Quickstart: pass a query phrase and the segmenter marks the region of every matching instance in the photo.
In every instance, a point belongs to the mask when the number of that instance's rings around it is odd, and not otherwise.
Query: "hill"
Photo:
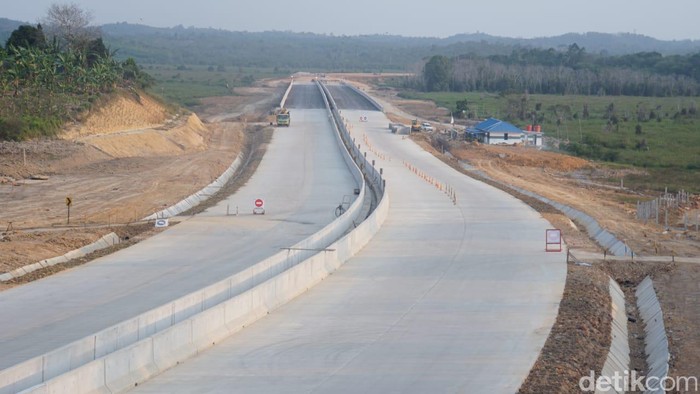
[[[700,51],[700,40],[681,40],[665,41],[642,35],[626,33],[613,34],[592,32],[585,33],[569,33],[557,36],[533,38],[529,39],[500,37],[477,33],[456,35],[444,40],[453,44],[469,42],[484,42],[495,44],[510,45],[537,48],[552,48],[564,50],[574,43],[581,47],[585,47],[589,53],[599,53],[611,55],[622,55],[643,52],[657,52],[665,55],[686,54]]]
[[[272,31],[264,32],[239,32],[178,26],[171,28],[160,28],[124,23],[118,23],[101,26],[105,39],[112,48],[119,49],[119,56],[131,56],[143,63],[162,64],[188,64],[267,67],[359,71],[409,70],[423,59],[435,55],[454,56],[472,53],[483,56],[511,53],[513,49],[522,47],[564,49],[575,43],[592,53],[601,53],[605,55],[621,55],[639,52],[658,52],[664,55],[693,53],[700,51],[700,40],[664,41],[637,34],[572,33],[559,36],[528,39],[491,36],[484,34],[463,34],[447,38],[407,37],[388,35],[337,36],[317,34]]]
[[[5,43],[10,36],[12,32],[17,29],[21,25],[26,23],[22,22],[0,17],[0,45],[4,47]]]
[[[510,54],[514,48],[546,48],[564,49],[574,43],[592,53],[608,55],[621,55],[642,52],[657,52],[665,55],[686,54],[700,51],[700,40],[665,41],[638,34],[570,33],[552,37],[526,38],[499,37],[481,33],[455,35],[447,38],[425,37],[407,37],[392,35],[377,35],[339,36],[320,34],[273,31],[261,32],[245,32],[206,28],[185,27],[181,25],[169,28],[160,28],[128,23],[115,23],[101,26],[104,39],[110,48],[118,50],[117,57],[124,59],[132,56],[140,63],[180,65],[215,65],[241,67],[276,67],[282,69],[293,69],[349,71],[369,71],[410,70],[425,58],[435,55],[454,56],[466,54],[485,56]],[[4,43],[15,28],[24,23],[0,17],[0,42]]]

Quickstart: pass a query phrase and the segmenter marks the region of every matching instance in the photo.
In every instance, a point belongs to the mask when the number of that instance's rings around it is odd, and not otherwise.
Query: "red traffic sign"
[[[255,206],[259,208],[262,208],[264,205],[264,201],[261,199],[256,199],[255,202]]]

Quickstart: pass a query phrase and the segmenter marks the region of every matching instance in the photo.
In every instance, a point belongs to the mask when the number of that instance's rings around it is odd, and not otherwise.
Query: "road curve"
[[[200,215],[194,216],[158,235],[129,248],[68,271],[0,293],[0,370],[74,341],[227,277],[315,233],[335,218],[334,211],[345,195],[352,195],[356,186],[333,135],[326,111],[302,108],[314,106],[319,97],[313,97],[307,87],[319,90],[313,85],[300,85],[294,88],[290,97],[296,97],[297,107],[291,127],[277,129],[257,172],[238,192]],[[258,197],[265,200],[266,215],[252,215],[253,203]],[[226,216],[227,209],[232,213],[239,211],[239,216]],[[304,90],[303,94],[297,95],[297,89]]]
[[[566,273],[565,255],[544,252],[544,230],[551,226],[538,213],[510,195],[458,173],[403,136],[391,134],[387,128],[388,120],[382,113],[346,110],[342,113],[351,121],[353,135],[384,170],[391,206],[387,221],[371,243],[330,277],[296,299],[208,351],[137,387],[135,393],[244,392],[419,392],[513,393],[517,390],[537,358],[555,320],[564,285]],[[434,184],[450,185],[456,193],[456,202]],[[354,121],[367,115],[368,122]]]

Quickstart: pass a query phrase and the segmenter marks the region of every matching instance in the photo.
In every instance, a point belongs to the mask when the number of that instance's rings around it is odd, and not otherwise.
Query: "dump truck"
[[[290,126],[290,113],[287,109],[283,108],[277,112],[276,116],[276,120],[277,126]]]

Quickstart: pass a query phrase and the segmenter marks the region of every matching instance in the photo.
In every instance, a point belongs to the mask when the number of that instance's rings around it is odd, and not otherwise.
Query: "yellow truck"
[[[419,132],[422,130],[421,125],[421,124],[418,119],[416,119],[412,121],[411,128],[411,132]]]
[[[290,113],[287,109],[283,108],[277,112],[276,117],[276,122],[278,127],[285,126],[289,127],[291,119],[290,118]]]

